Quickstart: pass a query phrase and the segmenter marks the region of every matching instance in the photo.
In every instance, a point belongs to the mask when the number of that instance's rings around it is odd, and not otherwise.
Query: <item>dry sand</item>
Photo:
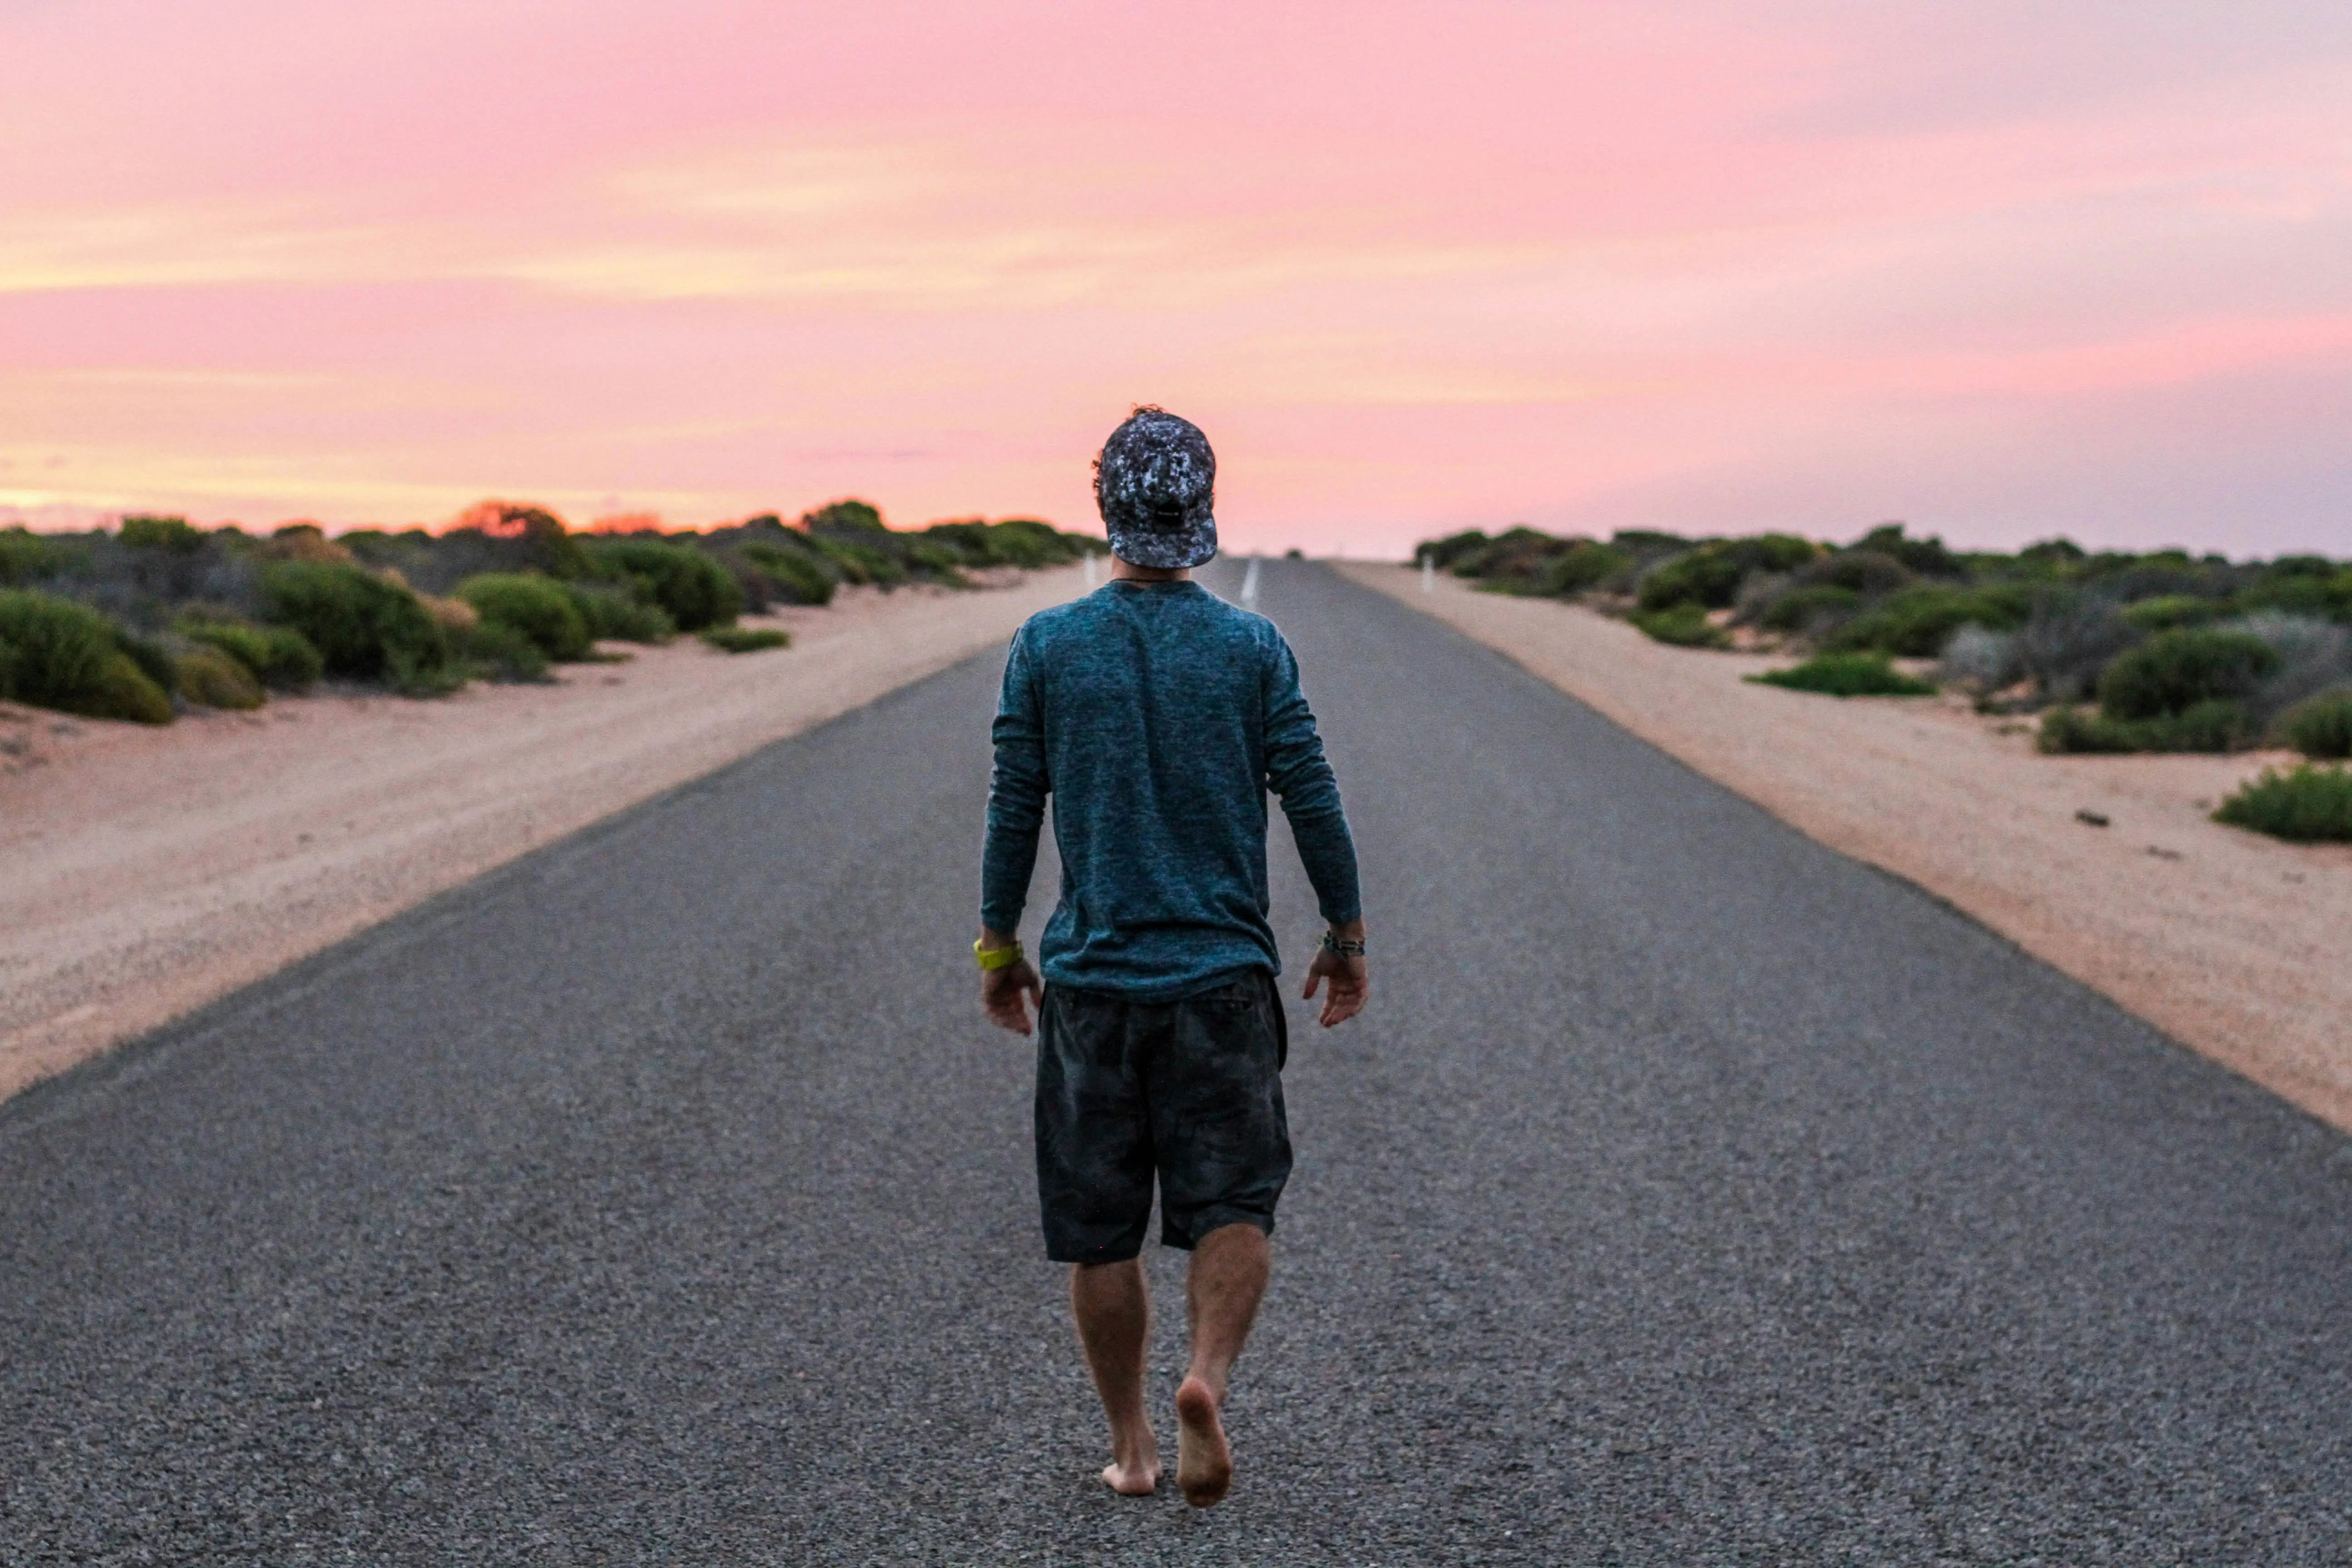
[[[728,657],[688,638],[617,664],[563,667],[558,685],[476,687],[444,700],[323,696],[279,701],[251,715],[202,713],[165,730],[79,720],[0,703],[0,1097],[154,1026],[501,863],[1006,639],[1025,616],[1082,591],[1078,568],[1035,574],[980,592],[847,590],[828,609],[794,609],[745,624],[785,626],[795,638],[790,649]]]
[[[1788,660],[1664,647],[1621,623],[1577,607],[1477,592],[1448,576],[1425,595],[1412,568],[1352,563],[1347,574],[1445,621],[1824,844],[1917,883],[2186,1044],[2325,1119],[2352,1131],[2352,846],[2297,847],[2210,822],[2210,807],[2245,778],[2290,756],[2043,757],[2021,725],[1980,718],[1958,700],[1837,700],[1747,684],[1741,678]],[[2107,817],[2105,828],[2078,820],[2078,810]]]

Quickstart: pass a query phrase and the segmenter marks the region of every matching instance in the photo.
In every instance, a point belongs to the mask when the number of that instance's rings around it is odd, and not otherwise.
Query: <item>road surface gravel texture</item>
[[[1242,1469],[1233,1500],[1211,1513],[1107,1494],[1099,1420],[1034,1215],[1026,1046],[979,1019],[968,951],[997,659],[966,663],[473,883],[0,1108],[0,1562],[251,1563],[2341,1563],[2352,1560],[2352,1142],[2188,1052],[1911,888],[1825,851],[1448,630],[1309,563],[1267,563],[1260,599],[1297,647],[1361,842],[1376,967],[1371,1011],[1329,1036],[1295,1001],[1288,1094],[1300,1163],[1281,1214],[1276,1280],[1229,1405]],[[1156,1250],[1155,1402],[1164,1410],[1181,1357],[1180,1257]],[[1316,929],[1307,889],[1276,828],[1276,914],[1296,976]]]

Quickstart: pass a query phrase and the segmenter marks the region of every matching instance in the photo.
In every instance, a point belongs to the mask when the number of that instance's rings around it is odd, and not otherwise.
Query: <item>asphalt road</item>
[[[2206,1064],[1918,891],[1822,850],[1454,634],[1309,565],[1271,562],[1261,600],[1297,646],[1361,841],[1376,963],[1371,1012],[1328,1037],[1295,1003],[1289,1095],[1299,1162],[1276,1241],[1276,1278],[1229,1411],[1242,1469],[1233,1501],[1210,1514],[1103,1491],[1098,1420],[1034,1226],[1024,1045],[979,1020],[968,957],[995,659],[965,665],[545,851],[0,1109],[0,1562],[583,1563],[2352,1563],[2352,1142]],[[1315,929],[1303,879],[1276,828],[1277,917],[1299,968]],[[1172,1388],[1181,1323],[1159,1325],[1159,1398]],[[1172,1307],[1178,1259],[1152,1252],[1153,1277]]]

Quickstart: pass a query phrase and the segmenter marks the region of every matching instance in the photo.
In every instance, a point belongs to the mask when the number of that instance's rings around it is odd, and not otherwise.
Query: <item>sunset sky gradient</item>
[[[57,526],[129,507],[245,521],[437,522],[487,494],[542,500],[575,519],[646,509],[684,524],[863,494],[902,524],[983,512],[1093,525],[1087,461],[1131,402],[1156,401],[1196,419],[1217,444],[1228,546],[1401,554],[1413,538],[1460,526],[1784,528],[1843,538],[1890,517],[1979,546],[2067,532],[2089,543],[2352,552],[2352,5],[2312,3],[1523,3],[838,5],[411,0],[371,7],[271,0],[18,0],[0,11],[10,90],[0,138],[0,512]]]

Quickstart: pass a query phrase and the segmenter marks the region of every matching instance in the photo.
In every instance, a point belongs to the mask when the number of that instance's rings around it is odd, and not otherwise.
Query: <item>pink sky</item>
[[[2065,531],[2092,543],[2352,552],[2352,5],[2280,0],[2193,4],[1373,0],[1338,5],[565,3],[21,0],[0,10],[0,511],[54,522],[130,507],[246,521],[436,522],[488,494],[541,500],[575,519],[646,509],[688,524],[863,494],[903,524],[981,512],[1093,525],[1087,459],[1131,402],[1156,401],[1196,419],[1217,445],[1228,547],[1400,553],[1418,536],[1463,526],[1784,528],[1843,538],[1887,517],[1987,546]]]

